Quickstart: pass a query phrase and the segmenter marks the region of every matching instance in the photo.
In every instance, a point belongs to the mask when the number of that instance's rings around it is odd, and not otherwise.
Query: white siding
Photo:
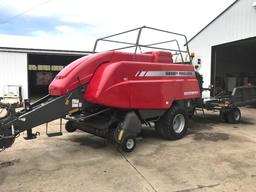
[[[28,77],[27,70],[27,54],[25,53],[16,53],[4,52],[0,52],[0,67],[1,65],[0,72],[0,93],[1,97],[3,95],[4,85],[21,85],[22,87],[22,94],[24,99],[28,98],[28,80],[27,75]]]
[[[211,63],[211,47],[217,45],[238,40],[244,39],[256,36],[256,9],[252,5],[256,0],[240,0],[236,3],[216,20],[212,23],[190,42],[189,45],[191,52],[195,52],[195,53],[200,55],[202,60],[202,67],[200,72],[204,75],[204,82],[205,80],[204,87],[210,85]]]

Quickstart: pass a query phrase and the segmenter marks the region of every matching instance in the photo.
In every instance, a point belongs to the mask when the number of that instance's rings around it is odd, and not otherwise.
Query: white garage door
[[[22,87],[22,93],[23,99],[29,98],[28,97],[28,92],[27,65],[27,54],[25,53],[16,53],[4,52],[0,52],[0,67],[1,65],[0,72],[0,96],[4,95],[3,94],[4,89],[4,85],[21,85]]]

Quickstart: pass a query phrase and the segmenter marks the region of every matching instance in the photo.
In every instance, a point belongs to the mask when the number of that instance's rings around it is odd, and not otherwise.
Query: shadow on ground
[[[90,147],[94,149],[99,149],[104,148],[106,147],[108,143],[107,140],[106,140],[102,138],[87,134],[85,135],[86,134],[81,134],[81,135],[71,138],[70,141],[72,141],[72,142],[80,144],[82,146],[86,146]]]

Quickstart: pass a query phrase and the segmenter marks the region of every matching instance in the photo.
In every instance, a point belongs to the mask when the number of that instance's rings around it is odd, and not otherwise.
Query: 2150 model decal
[[[199,93],[199,91],[186,91],[188,92],[184,92],[184,96],[198,95]]]

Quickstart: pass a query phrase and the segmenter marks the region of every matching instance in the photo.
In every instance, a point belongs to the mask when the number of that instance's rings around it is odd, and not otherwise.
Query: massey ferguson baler
[[[14,105],[0,103],[0,108],[6,108],[7,114],[0,121],[0,148],[6,148],[12,145],[15,139],[21,132],[25,131],[44,123],[60,118],[64,118],[68,120],[65,127],[68,132],[72,132],[78,129],[101,137],[114,140],[124,151],[129,152],[135,148],[136,142],[136,137],[141,131],[142,124],[150,125],[155,124],[156,130],[162,138],[175,140],[184,137],[188,129],[188,115],[198,107],[214,110],[220,110],[223,118],[230,122],[239,122],[241,114],[239,110],[230,99],[227,106],[227,100],[219,99],[212,99],[206,102],[202,98],[202,79],[191,64],[191,59],[189,54],[188,47],[186,51],[181,50],[177,40],[173,39],[159,43],[147,44],[140,44],[140,37],[143,30],[147,29],[169,34],[176,35],[186,38],[184,35],[179,34],[147,27],[146,26],[125,32],[138,31],[138,36],[134,44],[112,40],[108,40],[115,35],[96,40],[94,51],[96,51],[96,46],[99,41],[107,41],[129,45],[126,48],[136,47],[134,52],[124,52],[114,50],[96,53],[79,59],[66,66],[55,78],[49,86],[49,94],[36,102],[32,104],[27,103],[22,111],[16,111]],[[177,49],[158,48],[159,44],[173,42],[177,45]],[[140,48],[150,48],[154,51],[149,51],[137,53]],[[180,57],[179,62],[174,63],[174,58]],[[220,107],[223,102],[225,106]],[[184,57],[186,52],[187,58]]]

